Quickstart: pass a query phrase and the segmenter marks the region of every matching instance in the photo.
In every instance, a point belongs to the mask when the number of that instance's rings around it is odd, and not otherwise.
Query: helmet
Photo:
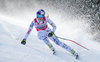
[[[42,9],[41,9],[37,11],[37,18],[44,18],[45,16],[45,11]]]

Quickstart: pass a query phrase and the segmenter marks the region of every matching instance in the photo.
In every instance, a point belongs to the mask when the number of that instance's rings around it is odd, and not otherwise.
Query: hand
[[[23,39],[21,42],[21,44],[25,45],[26,43],[26,39]]]
[[[48,37],[52,37],[54,33],[55,32],[50,32],[48,35]]]

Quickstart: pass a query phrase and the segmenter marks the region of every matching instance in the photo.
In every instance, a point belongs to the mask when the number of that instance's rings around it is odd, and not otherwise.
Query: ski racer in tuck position
[[[55,53],[55,49],[51,43],[50,44],[49,38],[51,40],[56,44],[61,47],[65,49],[69,52],[75,56],[78,56],[78,53],[74,52],[76,51],[74,50],[69,46],[66,44],[62,42],[56,37],[55,33],[54,33],[56,29],[56,25],[47,17],[45,16],[45,12],[43,9],[39,9],[41,10],[38,10],[36,14],[37,16],[38,17],[34,19],[31,23],[29,29],[24,38],[21,42],[21,44],[25,45],[26,44],[26,40],[30,33],[34,25],[38,33],[38,37],[39,39],[44,41],[44,42],[53,52],[54,55]],[[48,23],[54,28],[52,30],[48,27],[47,23]]]

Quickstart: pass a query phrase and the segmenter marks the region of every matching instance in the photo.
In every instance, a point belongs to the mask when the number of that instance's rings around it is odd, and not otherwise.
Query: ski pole
[[[89,49],[76,42],[72,40],[60,37],[56,36],[56,37],[61,39],[70,41],[86,49],[89,50]]]

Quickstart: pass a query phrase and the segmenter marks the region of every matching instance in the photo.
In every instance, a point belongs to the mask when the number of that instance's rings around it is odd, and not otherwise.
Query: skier
[[[55,33],[54,33],[56,29],[56,25],[47,17],[45,15],[45,11],[43,9],[39,9],[41,10],[38,10],[36,16],[37,14],[37,18],[34,19],[30,25],[29,29],[24,38],[21,42],[21,44],[25,45],[26,44],[26,40],[31,31],[34,25],[38,33],[38,37],[39,39],[44,41],[44,43],[53,51],[53,55],[55,53],[55,49],[51,43],[49,42],[49,38],[50,39],[58,45],[65,49],[75,56],[77,57],[78,55],[71,47],[66,44],[62,42],[56,37]],[[48,22],[53,28],[54,29],[50,29],[47,24]]]

